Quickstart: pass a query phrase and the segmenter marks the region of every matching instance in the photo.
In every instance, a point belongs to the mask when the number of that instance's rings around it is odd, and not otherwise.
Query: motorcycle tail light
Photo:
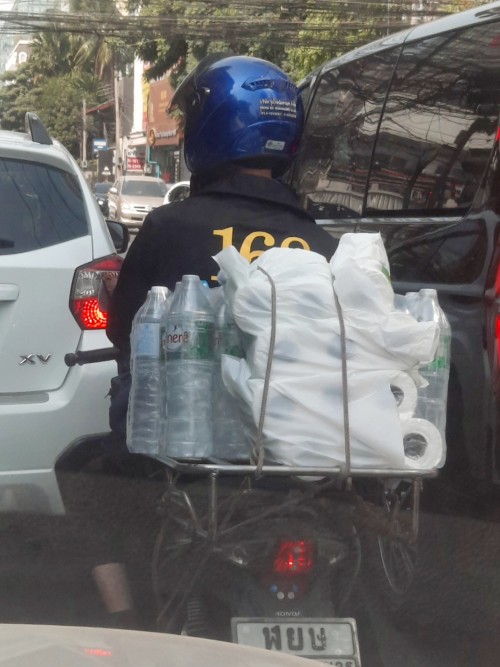
[[[113,255],[76,268],[70,298],[70,309],[78,324],[84,330],[92,330],[105,329],[107,324],[107,308],[110,289],[109,286],[116,282],[123,260],[119,255]]]
[[[314,543],[311,541],[301,540],[299,541],[282,541],[279,545],[274,561],[273,571],[278,574],[306,574],[312,570],[314,558]]]

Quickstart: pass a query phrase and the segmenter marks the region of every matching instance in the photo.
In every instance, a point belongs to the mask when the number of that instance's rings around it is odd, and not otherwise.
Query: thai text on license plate
[[[355,619],[350,618],[322,619],[313,619],[301,618],[284,620],[256,618],[232,618],[232,636],[235,643],[287,653],[306,658],[314,659],[338,667],[361,667]]]

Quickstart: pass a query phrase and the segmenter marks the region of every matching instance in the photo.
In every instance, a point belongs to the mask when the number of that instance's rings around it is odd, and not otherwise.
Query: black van
[[[316,69],[300,84],[306,108],[306,123],[303,144],[292,175],[292,185],[306,208],[334,235],[350,232],[381,232],[388,252],[395,291],[401,293],[434,286],[453,329],[447,432],[448,458],[445,471],[455,473],[454,482],[477,480],[481,489],[500,482],[500,439],[499,416],[500,384],[500,170],[498,149],[500,97],[500,1],[419,26],[352,51]]]

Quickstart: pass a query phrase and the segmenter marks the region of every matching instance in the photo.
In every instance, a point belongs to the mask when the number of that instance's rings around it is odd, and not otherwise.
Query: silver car
[[[123,223],[132,228],[140,228],[147,214],[156,207],[163,205],[164,200],[168,187],[162,179],[149,176],[135,175],[126,175],[118,178],[108,193],[109,218]]]

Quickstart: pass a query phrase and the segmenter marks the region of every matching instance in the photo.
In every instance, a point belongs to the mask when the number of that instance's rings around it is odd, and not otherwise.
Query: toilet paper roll
[[[418,395],[417,388],[413,379],[409,374],[401,371],[394,374],[394,375],[390,380],[391,390],[396,400],[400,417],[402,419],[407,419],[412,418],[416,410]]]
[[[405,454],[405,463],[406,467],[414,469],[423,470],[435,468],[440,464],[443,454],[443,444],[442,437],[436,426],[427,420],[419,418],[413,418],[402,420],[401,424]]]

